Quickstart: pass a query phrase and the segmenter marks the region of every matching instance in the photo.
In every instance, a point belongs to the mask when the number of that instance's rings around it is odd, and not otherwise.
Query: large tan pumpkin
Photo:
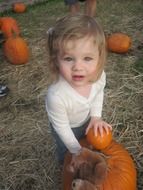
[[[1,30],[5,38],[8,38],[13,36],[14,35],[18,35],[20,34],[20,30],[17,22],[14,18],[10,17],[0,17],[0,24]]]
[[[107,37],[107,44],[108,50],[116,53],[124,53],[128,52],[129,48],[130,50],[131,44],[131,39],[128,35],[121,33],[115,33],[111,34],[111,35]]]
[[[4,53],[6,57],[8,60],[9,61],[13,64],[24,64],[28,62],[29,58],[29,50],[28,46],[26,42],[23,38],[19,37],[15,36],[17,37],[14,37],[8,38],[4,44]]]
[[[127,150],[121,145],[115,141],[113,140],[109,146],[101,151],[101,153],[106,156],[105,157],[108,169],[107,171],[107,175],[106,177],[98,188],[98,190],[136,190],[136,169],[133,161]],[[69,164],[71,159],[71,155],[68,153],[65,158],[63,170],[63,190],[71,190],[71,187],[73,179],[75,178],[74,173],[71,173],[67,168]],[[78,188],[75,190],[96,190],[96,187],[92,188],[92,187],[83,186],[83,187],[78,189]],[[86,139],[84,139],[80,142],[82,146],[90,148],[89,144],[86,141]]]

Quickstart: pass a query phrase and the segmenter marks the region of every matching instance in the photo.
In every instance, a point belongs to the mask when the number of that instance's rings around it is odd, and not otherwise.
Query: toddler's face
[[[60,73],[65,79],[73,88],[77,88],[83,86],[88,85],[93,79],[96,74],[97,70],[97,67],[99,59],[99,52],[97,44],[94,41],[93,37],[86,36],[86,37],[80,39],[74,40],[70,40],[68,41],[64,50],[64,51],[59,52],[58,59],[58,65]]]

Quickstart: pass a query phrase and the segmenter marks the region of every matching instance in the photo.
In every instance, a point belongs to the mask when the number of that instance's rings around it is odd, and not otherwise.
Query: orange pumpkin
[[[1,30],[5,38],[8,38],[13,36],[14,33],[14,35],[18,35],[20,34],[20,30],[18,26],[17,22],[14,18],[10,17],[0,17],[0,22]]]
[[[19,37],[10,37],[12,38],[8,38],[4,44],[4,53],[8,60],[13,64],[24,64],[28,62],[29,58],[29,49],[26,42],[23,38]]]
[[[111,143],[112,139],[112,133],[109,129],[109,133],[106,133],[104,129],[103,134],[103,135],[102,137],[99,133],[96,137],[94,134],[94,132],[93,128],[90,128],[88,132],[86,137],[87,141],[89,144],[93,145],[94,148],[98,150],[101,150],[107,147]]]
[[[1,21],[1,17],[0,19],[0,29],[1,31],[2,22]]]
[[[136,169],[133,161],[127,150],[120,144],[115,141],[112,141],[109,146],[102,150],[101,151],[101,152],[104,156],[104,158],[106,161],[108,169],[107,170],[107,174],[105,178],[98,188],[98,190],[136,190]],[[63,190],[72,190],[71,188],[72,182],[75,178],[75,174],[68,171],[67,169],[71,160],[71,155],[72,154],[68,153],[67,154],[64,161],[63,172],[62,178],[63,180]],[[82,146],[89,148],[91,146],[87,143],[86,139],[82,139],[80,142]],[[90,190],[93,188],[87,187],[86,186],[86,190]],[[83,188],[79,188],[78,190],[84,190],[84,186]],[[95,189],[96,185],[93,189]]]
[[[13,6],[13,11],[17,13],[22,13],[26,11],[27,6],[23,3],[19,3],[21,2],[17,3],[14,3]]]
[[[107,36],[107,44],[108,50],[116,53],[124,53],[128,52],[128,51],[131,46],[131,39],[128,35],[121,33],[113,33],[115,34],[111,34],[108,38]]]

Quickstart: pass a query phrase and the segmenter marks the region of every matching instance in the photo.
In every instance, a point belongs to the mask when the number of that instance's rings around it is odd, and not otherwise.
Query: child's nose
[[[82,68],[82,61],[80,60],[78,60],[74,62],[73,66],[73,70],[81,70]]]

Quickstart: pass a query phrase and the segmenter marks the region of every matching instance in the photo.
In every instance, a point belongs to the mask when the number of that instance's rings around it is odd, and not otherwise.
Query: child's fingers
[[[112,132],[112,127],[109,123],[108,126],[109,128]]]
[[[91,127],[90,123],[86,129],[85,133],[86,135]]]
[[[99,128],[99,132],[101,136],[102,138],[103,136],[103,130],[104,130],[103,126],[100,126]]]
[[[95,125],[94,128],[94,135],[97,136],[98,132],[98,126]]]
[[[110,129],[109,128],[108,126],[104,126],[104,129],[107,134],[108,134]]]
[[[105,129],[108,135],[109,131],[112,131],[112,126],[109,124],[108,123],[105,127]]]
[[[108,134],[111,129],[112,132],[112,126],[108,124],[107,124],[103,126],[103,128],[107,134]]]
[[[111,131],[112,129],[111,125],[107,124],[106,125],[102,124],[97,125],[99,126],[94,126],[94,135],[97,136],[98,134],[98,132],[101,136],[102,138],[103,136],[104,131],[108,134],[110,129]]]

